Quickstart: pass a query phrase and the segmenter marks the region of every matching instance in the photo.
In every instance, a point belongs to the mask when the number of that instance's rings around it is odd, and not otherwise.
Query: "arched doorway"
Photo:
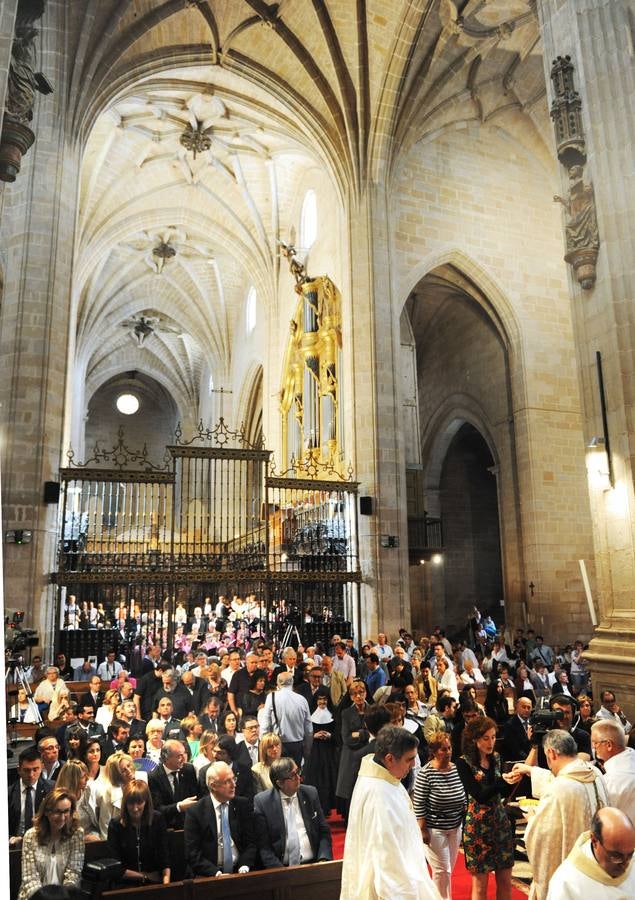
[[[404,437],[406,446],[417,440],[419,454],[406,453],[406,470],[409,504],[410,591],[413,629],[426,631],[438,624],[457,636],[463,631],[472,605],[491,610],[496,621],[504,620],[503,604],[518,601],[514,592],[519,580],[520,554],[516,514],[518,497],[508,339],[495,309],[481,291],[454,266],[444,264],[426,275],[411,294],[402,312],[402,346],[404,358],[403,403],[413,405],[417,414],[403,417],[409,428],[418,427],[418,434]]]

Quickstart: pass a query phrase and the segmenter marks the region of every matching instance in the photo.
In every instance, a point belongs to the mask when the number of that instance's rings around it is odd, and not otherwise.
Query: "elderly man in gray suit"
[[[255,795],[254,806],[257,844],[262,864],[266,868],[289,866],[332,859],[332,847],[330,830],[323,813],[316,788],[300,783],[300,768],[292,758],[283,757],[271,763],[270,776],[273,788]]]

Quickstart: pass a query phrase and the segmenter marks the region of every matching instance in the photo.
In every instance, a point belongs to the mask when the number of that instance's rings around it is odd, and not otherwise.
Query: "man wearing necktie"
[[[148,775],[148,783],[152,797],[154,808],[163,814],[169,827],[179,829],[183,827],[186,810],[196,804],[199,794],[196,774],[192,765],[186,762],[187,756],[184,745],[179,740],[166,740],[161,750],[161,764]]]
[[[265,868],[289,866],[332,859],[332,849],[330,829],[324,817],[316,788],[300,783],[300,769],[292,758],[284,757],[272,763],[270,774],[273,787],[256,795],[254,802],[256,826],[256,835],[261,861]]]
[[[23,835],[32,825],[32,820],[38,809],[42,799],[54,786],[54,783],[41,777],[42,771],[42,763],[40,755],[36,747],[30,747],[20,754],[18,764],[19,779],[14,782],[8,792],[9,832],[10,846],[15,846],[21,844]]]
[[[250,802],[244,798],[236,796],[236,784],[234,774],[230,766],[223,762],[214,762],[208,768],[205,780],[210,793],[187,811],[185,821],[185,852],[189,873],[195,876],[217,876],[233,873],[244,874],[254,868],[257,860],[257,851],[253,828],[253,815]]]
[[[242,733],[245,740],[239,744],[239,749],[240,753],[239,760],[252,768],[259,760],[259,726],[257,718],[252,716],[248,716],[243,719],[242,726]]]

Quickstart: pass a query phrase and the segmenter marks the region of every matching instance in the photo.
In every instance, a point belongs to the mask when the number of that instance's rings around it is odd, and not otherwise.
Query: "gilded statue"
[[[281,254],[288,260],[291,273],[294,277],[297,287],[311,280],[307,275],[303,264],[299,261],[295,247],[291,244],[287,244],[281,241],[278,242],[281,248]]]

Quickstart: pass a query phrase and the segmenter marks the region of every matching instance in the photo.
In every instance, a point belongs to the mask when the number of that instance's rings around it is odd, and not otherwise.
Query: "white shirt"
[[[299,839],[301,862],[306,862],[314,860],[314,855],[306,830],[299,803],[298,793],[295,793],[291,799],[281,792],[280,793],[284,817],[286,825],[287,817],[293,815],[294,820]],[[288,862],[288,855],[285,847],[285,862]]]
[[[212,794],[210,794],[214,808],[216,817],[217,837],[217,863],[222,870],[223,864],[223,845],[222,832],[221,809],[222,803],[217,800]],[[234,868],[238,859],[238,851],[232,836],[231,841],[232,863]]]

